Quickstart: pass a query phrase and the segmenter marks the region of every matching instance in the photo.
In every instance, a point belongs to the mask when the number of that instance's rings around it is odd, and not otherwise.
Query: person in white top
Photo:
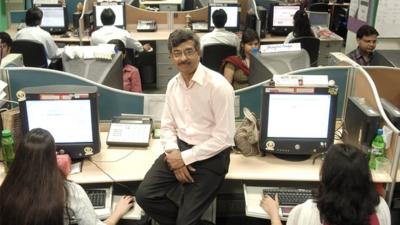
[[[225,28],[224,27],[227,21],[227,16],[226,12],[222,9],[218,9],[213,12],[212,17],[213,23],[215,27],[213,31],[208,33],[204,35],[200,38],[201,47],[201,51],[203,51],[204,46],[210,45],[213,44],[224,44],[233,46],[237,47],[238,50],[240,46],[240,41],[237,35],[229,31],[225,30]]]
[[[130,196],[125,196],[120,200],[109,218],[103,222],[98,219],[91,203],[86,193],[81,186],[66,179],[67,174],[58,166],[56,156],[56,148],[53,136],[46,130],[39,128],[34,128],[25,135],[16,152],[14,160],[3,182],[0,187],[0,224],[17,224],[21,225],[38,224],[69,225],[67,224],[90,225],[116,225],[120,218],[134,206],[134,199]]]
[[[126,48],[131,48],[138,52],[151,51],[152,47],[148,43],[143,45],[138,41],[134,39],[128,31],[114,26],[115,18],[115,14],[111,8],[105,8],[101,14],[101,19],[103,26],[99,29],[95,31],[91,34],[91,45],[105,44],[114,39],[120,40],[124,43]]]
[[[328,150],[320,171],[320,182],[318,190],[314,198],[309,200],[302,204],[296,206],[290,213],[286,225],[293,225],[361,225],[365,224],[372,225],[391,225],[390,209],[384,199],[379,196],[372,181],[372,176],[368,164],[368,160],[365,153],[351,145],[341,144],[337,144],[331,146]],[[269,196],[264,196],[259,205],[271,216],[271,225],[281,225],[279,214],[279,206],[278,195],[274,200]]]
[[[42,43],[45,49],[48,59],[60,58],[63,51],[61,48],[60,50],[51,36],[50,33],[40,28],[40,26],[43,16],[43,12],[38,7],[34,7],[27,10],[25,19],[26,27],[18,31],[16,35],[16,40],[33,40]]]
[[[191,225],[198,224],[202,216],[214,199],[223,182],[229,167],[230,150],[234,143],[235,124],[234,119],[234,92],[232,87],[226,79],[220,74],[203,66],[200,62],[200,45],[198,37],[190,30],[182,29],[173,31],[169,36],[168,45],[170,56],[179,73],[169,81],[166,93],[166,99],[161,121],[161,142],[165,153],[161,154],[147,173],[136,193],[136,199],[138,203],[146,213],[160,224]]]

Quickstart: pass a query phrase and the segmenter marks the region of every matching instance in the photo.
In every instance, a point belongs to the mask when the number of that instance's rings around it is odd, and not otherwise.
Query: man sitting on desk
[[[50,33],[40,28],[40,26],[43,16],[43,12],[38,7],[34,7],[27,10],[25,19],[26,27],[18,31],[16,35],[16,40],[24,39],[25,40],[33,40],[42,43],[45,49],[48,59],[60,58],[63,50],[58,48],[58,47],[51,36]]]
[[[227,16],[226,12],[222,9],[218,9],[213,12],[212,16],[212,20],[215,27],[213,31],[202,36],[200,40],[201,46],[201,51],[203,51],[204,46],[214,44],[223,44],[235,46],[236,46],[238,49],[240,45],[240,41],[237,35],[229,31],[225,30],[225,25],[227,21]]]
[[[356,35],[358,46],[358,48],[349,53],[348,56],[353,60],[359,64],[363,66],[368,66],[370,63],[374,55],[373,52],[376,46],[377,38],[379,34],[375,28],[371,26],[367,25],[362,25],[358,30]]]
[[[197,225],[201,217],[214,199],[223,182],[229,166],[230,158],[230,149],[234,144],[233,138],[235,129],[234,118],[234,93],[232,87],[222,75],[203,66],[200,62],[200,45],[198,37],[191,31],[183,29],[175,31],[169,35],[168,46],[171,58],[180,73],[171,79],[168,84],[164,109],[161,121],[161,142],[165,153],[161,154],[147,173],[136,193],[136,200],[143,210],[160,224],[165,225]]]
[[[152,47],[148,43],[142,46],[140,42],[132,38],[130,33],[123,29],[114,26],[115,18],[115,14],[111,8],[105,8],[101,14],[101,19],[103,27],[99,29],[91,34],[91,45],[105,44],[114,39],[120,40],[124,43],[126,48],[131,48],[139,52],[143,52],[143,50],[147,51],[151,51]]]

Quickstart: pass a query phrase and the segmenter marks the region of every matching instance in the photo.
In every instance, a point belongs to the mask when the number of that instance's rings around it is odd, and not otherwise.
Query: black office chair
[[[23,57],[23,61],[25,66],[30,67],[36,67],[47,68],[48,66],[47,58],[45,49],[43,45],[39,42],[31,40],[15,40],[12,44],[11,49],[11,53],[21,53]]]
[[[310,65],[314,67],[318,66],[318,60],[320,44],[320,40],[318,38],[314,37],[298,37],[293,39],[288,43],[299,43],[301,44],[301,48],[305,49],[309,55],[310,59]]]
[[[225,58],[229,56],[236,55],[237,51],[236,46],[227,45],[223,44],[211,44],[213,45],[208,45],[204,46],[203,51],[202,64],[211,69],[215,71],[219,72],[222,62]]]
[[[329,12],[330,10],[330,8],[328,4],[326,3],[317,3],[313,4],[310,4],[308,8],[308,11],[323,12]]]

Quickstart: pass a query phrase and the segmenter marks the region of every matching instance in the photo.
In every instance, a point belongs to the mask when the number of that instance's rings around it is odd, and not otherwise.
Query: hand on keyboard
[[[266,213],[267,212],[271,219],[271,222],[275,220],[278,221],[280,221],[279,210],[279,203],[278,194],[275,194],[274,199],[269,195],[263,195],[262,199],[261,200],[260,205],[263,209]],[[271,223],[274,224],[276,223]]]
[[[134,205],[135,200],[134,197],[130,196],[123,196],[119,201],[113,213],[121,217],[127,213]]]

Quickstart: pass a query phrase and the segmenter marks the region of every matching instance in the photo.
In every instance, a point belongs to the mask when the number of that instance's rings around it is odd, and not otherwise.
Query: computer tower
[[[382,106],[385,112],[385,113],[393,125],[398,129],[400,129],[400,109],[398,108],[387,100],[383,98],[381,98],[381,100]]]
[[[258,6],[257,9],[259,17],[261,23],[260,30],[260,38],[265,38],[265,37],[267,33],[267,22],[268,14],[267,10],[263,7],[262,6]]]
[[[365,101],[365,99],[358,97],[352,96],[348,98],[346,112],[343,123],[343,135],[342,135],[344,143],[353,145],[361,149],[365,152],[367,152],[371,145],[371,143],[376,134],[377,129],[380,127],[381,119],[380,114]]]

